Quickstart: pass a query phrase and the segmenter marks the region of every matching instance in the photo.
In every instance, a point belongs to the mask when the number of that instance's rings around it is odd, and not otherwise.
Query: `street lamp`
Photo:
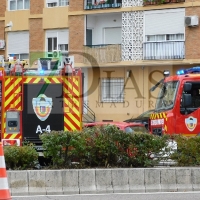
[[[11,20],[9,23],[4,27],[4,41],[6,41],[6,37],[5,37],[5,30],[6,28],[9,28],[10,31],[13,25],[13,24]],[[5,46],[6,46],[6,42],[5,42]],[[5,48],[5,47],[4,48]]]
[[[4,27],[4,50],[6,50],[6,36],[5,33],[7,32],[5,30],[6,30],[6,28],[9,28],[10,31],[13,25],[12,21],[11,21]],[[5,54],[7,53],[5,52]],[[6,55],[3,55],[6,56]],[[5,58],[5,57],[4,57]]]

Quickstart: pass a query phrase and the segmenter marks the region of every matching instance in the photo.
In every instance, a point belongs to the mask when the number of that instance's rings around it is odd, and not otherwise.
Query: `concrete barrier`
[[[160,177],[161,181],[160,179],[161,185],[161,191],[164,192],[175,192],[177,191],[176,176],[176,169],[174,168],[169,168],[167,169],[162,169],[160,170],[161,174]]]
[[[45,195],[46,193],[46,182],[45,178],[46,179],[44,171],[41,171],[33,170],[31,171],[27,171],[27,173],[29,180],[29,194],[32,195]]]
[[[115,193],[130,193],[161,192],[191,191],[200,191],[200,168],[169,168],[131,168],[125,169],[121,168],[115,169],[77,169],[55,170],[41,170],[7,171],[8,178],[8,182],[12,196],[31,195],[50,195],[55,194],[59,195],[66,194],[84,194]]]
[[[79,188],[79,171],[75,169],[70,169],[72,170],[62,170],[62,182],[63,194],[78,194],[80,193]]]
[[[113,193],[112,176],[112,170],[106,169],[98,169],[100,170],[96,170],[96,193]]]

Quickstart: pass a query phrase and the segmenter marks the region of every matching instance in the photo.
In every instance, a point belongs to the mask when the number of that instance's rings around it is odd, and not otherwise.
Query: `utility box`
[[[6,132],[9,133],[19,133],[20,131],[20,112],[18,111],[7,111],[6,114]]]

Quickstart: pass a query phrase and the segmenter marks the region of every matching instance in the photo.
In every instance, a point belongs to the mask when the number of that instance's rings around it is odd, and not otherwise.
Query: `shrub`
[[[86,136],[87,140],[87,154],[85,155],[85,159],[86,163],[90,166],[101,166],[105,167],[112,166],[116,166],[117,160],[117,158],[118,148],[116,144],[117,140],[116,139],[116,135],[120,132],[117,127],[109,125],[105,126],[98,126],[90,128],[85,128],[82,133]]]
[[[26,145],[28,146],[4,146],[4,154],[5,158],[6,166],[8,169],[13,169],[13,170],[17,169],[21,170],[26,169],[33,168],[38,159],[38,154],[34,147],[30,145]]]
[[[200,165],[200,138],[199,136],[193,137],[187,137],[179,135],[174,137],[177,143],[178,148],[176,153],[172,154],[171,159],[175,160],[179,166],[191,166]]]
[[[52,159],[53,164],[52,164],[54,168],[65,167],[69,167],[71,166],[71,162],[77,160],[75,159],[79,159],[80,162],[80,157],[85,154],[86,141],[84,137],[85,136],[80,133],[82,132],[74,131],[53,131],[50,133],[45,133],[41,135],[40,136],[40,140],[41,139],[43,143],[44,153],[45,157],[51,157]]]

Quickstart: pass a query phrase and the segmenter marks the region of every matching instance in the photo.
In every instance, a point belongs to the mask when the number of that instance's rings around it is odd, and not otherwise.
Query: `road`
[[[144,193],[138,194],[140,193],[134,194],[130,193],[126,194],[103,194],[95,195],[97,194],[83,195],[54,195],[56,196],[51,195],[47,196],[28,196],[12,197],[12,200],[123,200],[121,199],[126,200],[186,200],[190,199],[195,200],[199,200],[200,198],[200,192],[190,192],[192,193],[186,192],[175,192],[171,193]]]

